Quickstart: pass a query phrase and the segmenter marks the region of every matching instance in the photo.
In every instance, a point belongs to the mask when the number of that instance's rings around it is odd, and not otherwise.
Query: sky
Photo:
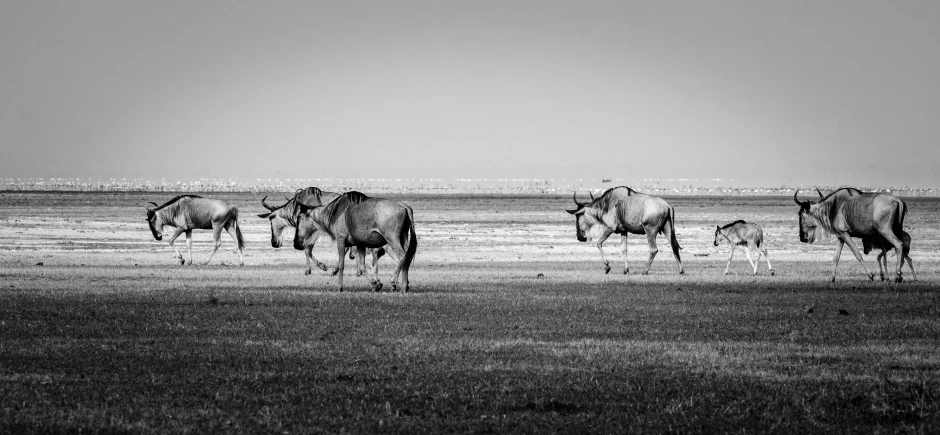
[[[940,1],[813,1],[557,1],[553,0],[375,1],[82,0],[76,1],[12,0],[0,3],[0,177],[118,177],[181,180],[205,178],[366,177],[710,178],[737,179],[756,185],[879,185],[929,187],[940,186],[940,25]]]

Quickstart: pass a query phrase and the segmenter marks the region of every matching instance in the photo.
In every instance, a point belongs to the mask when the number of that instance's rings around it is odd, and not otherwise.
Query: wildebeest
[[[189,264],[192,264],[192,243],[191,234],[193,229],[210,229],[214,231],[214,248],[204,264],[209,263],[221,244],[221,230],[225,230],[237,244],[240,265],[244,265],[243,258],[243,250],[245,245],[238,221],[238,209],[222,200],[204,198],[196,195],[180,195],[159,206],[153,202],[149,202],[155,207],[147,209],[147,220],[154,237],[157,241],[162,240],[164,227],[169,226],[175,228],[169,240],[169,244],[174,249],[181,264],[186,264],[174,243],[180,234],[185,233],[187,246],[189,253]]]
[[[736,246],[744,246],[746,251],[747,258],[753,269],[753,274],[757,274],[760,259],[762,252],[766,260],[770,274],[775,276],[775,271],[772,267],[764,242],[762,229],[756,224],[752,223],[748,223],[743,220],[738,220],[723,226],[716,226],[714,246],[718,247],[721,240],[727,240],[731,246],[731,250],[724,274],[730,274],[729,269]],[[757,261],[753,261],[750,255],[752,249],[758,253]]]
[[[584,242],[597,238],[596,245],[604,261],[605,273],[609,273],[610,267],[603,250],[603,242],[612,234],[620,234],[622,238],[622,248],[624,256],[624,275],[630,271],[627,262],[627,234],[646,234],[650,251],[647,266],[644,274],[648,273],[654,258],[658,252],[656,237],[661,233],[667,237],[677,262],[680,275],[684,273],[679,253],[680,247],[676,238],[674,222],[674,210],[663,199],[638,192],[628,187],[622,186],[609,189],[596,199],[591,195],[592,199],[591,203],[578,203],[576,193],[572,197],[577,206],[576,210],[565,210],[576,217],[577,240]]]
[[[887,263],[887,258],[886,254],[890,250],[895,248],[879,235],[875,236],[869,236],[862,239],[863,245],[863,252],[867,255],[875,248],[882,250],[876,258],[879,267],[880,277],[883,282],[885,279],[885,274],[888,270]],[[911,236],[905,231],[901,231],[901,239],[903,247],[903,255],[911,271],[913,279],[916,281],[916,275],[911,258],[909,257],[909,253],[911,246]]]
[[[262,205],[270,212],[257,215],[262,218],[268,218],[271,226],[271,243],[273,248],[279,248],[282,244],[282,233],[287,226],[296,227],[296,217],[299,210],[298,203],[312,207],[321,206],[337,198],[340,194],[332,192],[324,191],[316,187],[309,187],[305,189],[298,189],[292,198],[287,199],[287,202],[279,206],[271,206],[266,203],[266,195],[262,200]],[[309,244],[303,247],[307,267],[304,274],[309,275],[312,271],[311,262],[319,268],[324,271],[328,270],[327,266],[313,256],[313,250],[317,237],[311,237]],[[377,250],[369,249],[372,255],[372,265],[373,275],[377,275],[377,261],[385,252],[383,247]],[[354,258],[354,252],[350,250],[350,259]]]
[[[343,194],[322,206],[310,207],[298,202],[299,211],[294,241],[295,248],[299,248],[308,243],[311,237],[315,237],[315,230],[324,231],[336,240],[338,253],[338,266],[334,273],[339,273],[340,292],[343,290],[344,255],[347,247],[356,247],[358,256],[358,268],[360,272],[364,267],[365,248],[377,248],[388,245],[387,251],[396,258],[398,264],[391,278],[394,291],[401,282],[403,292],[407,292],[409,285],[408,272],[417,248],[417,239],[414,227],[413,212],[410,207],[398,201],[383,199],[371,198],[359,192],[352,191]],[[382,285],[377,276],[372,276],[373,290],[380,290]]]
[[[813,243],[819,234],[835,234],[839,240],[834,259],[834,266],[831,281],[834,282],[843,245],[847,244],[868,276],[873,282],[874,276],[865,265],[861,254],[851,240],[852,237],[862,238],[880,236],[899,253],[896,270],[896,282],[902,282],[901,268],[903,257],[903,244],[898,236],[903,232],[903,223],[907,209],[906,203],[889,193],[865,193],[853,188],[841,188],[825,196],[817,189],[820,199],[818,203],[807,201],[800,201],[797,196],[799,189],[794,194],[794,201],[801,207],[798,213],[799,219],[800,242]]]

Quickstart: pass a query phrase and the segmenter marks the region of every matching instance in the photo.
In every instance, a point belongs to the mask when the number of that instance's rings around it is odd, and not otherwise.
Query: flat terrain
[[[164,202],[173,194],[0,192],[0,433],[57,432],[280,432],[527,432],[612,433],[635,432],[883,432],[936,433],[940,428],[940,275],[940,199],[906,199],[910,210],[905,227],[911,233],[918,280],[896,286],[870,282],[848,249],[844,250],[837,284],[828,284],[834,241],[805,246],[797,241],[796,207],[788,197],[672,197],[686,275],[680,276],[664,238],[650,275],[639,275],[648,253],[644,237],[629,239],[630,274],[623,275],[619,239],[608,240],[607,251],[613,270],[606,276],[595,246],[576,241],[569,197],[399,196],[414,208],[420,247],[411,274],[412,294],[374,293],[348,262],[345,293],[336,292],[336,279],[318,271],[305,277],[303,255],[290,247],[290,231],[282,249],[272,249],[267,221],[254,216],[263,211],[256,194],[211,194],[237,204],[248,245],[245,267],[239,267],[228,235],[210,265],[179,266],[166,242],[154,241],[144,219],[146,201]],[[730,247],[712,247],[714,226],[738,219],[761,223],[777,276],[769,276],[764,262],[754,277],[739,249],[729,277],[722,274]],[[313,253],[329,265],[338,261],[331,240],[322,240]],[[208,255],[210,232],[194,233],[196,262]],[[392,262],[381,260],[382,280],[387,282]],[[865,263],[877,271],[872,253]]]

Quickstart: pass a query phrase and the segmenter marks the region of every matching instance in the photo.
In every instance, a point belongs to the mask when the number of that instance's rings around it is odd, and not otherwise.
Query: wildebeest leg
[[[879,233],[893,246],[897,255],[897,261],[895,270],[896,274],[895,282],[900,284],[903,280],[901,270],[904,260],[903,242],[895,236],[893,230],[889,229],[884,231],[879,228]]]
[[[230,235],[234,243],[235,243],[236,249],[239,255],[239,261],[240,265],[244,266],[243,255],[243,250],[238,246],[238,242],[235,233],[234,226],[230,226],[227,228],[225,228],[226,232]]]
[[[887,263],[886,256],[887,250],[883,250],[876,256],[876,262],[879,266],[880,280],[883,281],[885,280],[885,272],[887,269]]]
[[[768,268],[771,276],[775,276],[775,271],[772,267],[767,250],[765,249],[767,248],[761,248],[762,251],[765,259],[768,265]]]
[[[732,249],[731,250],[728,261],[727,262],[726,269],[724,272],[725,275],[728,275],[730,272],[730,266],[736,246],[735,244],[731,244]]]
[[[606,240],[612,233],[609,229],[605,229],[604,233],[599,237],[596,245],[599,251],[605,266],[605,274],[609,273],[611,269],[605,255],[603,248],[603,244]]]
[[[913,281],[917,281],[916,275],[911,258],[907,255],[905,253],[905,259],[907,262],[911,270],[912,276]]]
[[[746,244],[745,247],[746,256],[749,262],[752,267],[754,275],[758,274],[757,273],[757,262],[753,261],[750,255],[750,247]],[[760,255],[759,250],[758,253],[758,262],[760,257]]]
[[[338,260],[336,271],[334,274],[338,274],[339,291],[342,292],[344,289],[343,279],[344,273],[345,260],[346,250],[345,242],[341,240],[337,240]]]
[[[175,245],[175,241],[184,231],[183,229],[177,228],[169,239],[169,245],[173,248],[180,263],[182,266],[185,262],[183,257]]]
[[[378,283],[381,288],[381,284],[382,285],[380,280],[378,276],[378,263],[379,259],[384,251],[380,251],[377,249],[372,249],[371,255],[372,259],[372,268],[373,282]]]
[[[392,286],[392,291],[398,290],[399,277],[403,270],[406,258],[406,252],[398,237],[386,237],[387,244],[386,252],[398,259],[396,267],[391,279]],[[403,292],[407,291],[408,285],[406,275],[401,281]]]
[[[204,264],[208,265],[214,255],[217,251],[221,244],[221,235],[222,227],[221,225],[213,224],[214,247],[212,251]]]
[[[192,265],[193,261],[192,248],[192,230],[187,230],[185,233],[186,239],[186,243],[189,255],[189,260],[188,265]]]
[[[839,237],[834,259],[834,266],[832,275],[831,282],[835,283],[836,272],[841,255],[841,252],[843,248],[844,244],[843,240]]]
[[[649,249],[649,257],[646,270],[643,274],[646,275],[648,274],[652,264],[653,260],[658,252],[658,249],[656,243],[657,233],[655,229],[651,228],[646,228],[646,234],[648,239]]]
[[[622,234],[622,247],[624,258],[624,268],[623,272],[624,274],[628,274],[629,272],[628,261],[627,262],[628,256],[627,233]]]
[[[862,255],[858,250],[856,246],[852,243],[851,239],[848,235],[844,235],[845,242],[853,253],[858,261],[860,265],[864,270],[870,281],[874,281],[874,275],[867,267],[864,263],[864,259]]]

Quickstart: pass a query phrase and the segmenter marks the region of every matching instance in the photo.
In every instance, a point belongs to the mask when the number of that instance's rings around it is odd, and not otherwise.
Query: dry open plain
[[[52,432],[510,432],[935,432],[940,429],[940,275],[940,200],[910,199],[906,227],[914,238],[912,255],[920,280],[895,286],[869,282],[847,248],[836,285],[828,284],[834,242],[803,246],[796,238],[796,206],[786,197],[671,197],[687,275],[679,276],[665,242],[649,276],[636,274],[646,257],[645,239],[630,239],[631,274],[621,275],[619,239],[607,242],[613,272],[605,276],[595,247],[576,242],[568,197],[401,196],[414,208],[419,244],[410,294],[371,293],[367,282],[347,267],[347,293],[336,292],[336,279],[318,271],[304,277],[302,254],[289,246],[271,249],[267,221],[254,216],[263,211],[257,194],[211,194],[237,204],[248,245],[246,267],[238,267],[229,237],[209,266],[178,266],[167,243],[154,241],[143,218],[145,201],[164,202],[172,194],[0,192],[0,433]],[[762,224],[776,275],[751,276],[740,250],[729,277],[722,275],[729,247],[712,247],[713,227],[739,218]],[[197,262],[208,254],[210,232],[194,234]],[[321,241],[314,254],[331,265],[337,260],[330,241]],[[392,262],[382,259],[382,280],[387,281]]]

